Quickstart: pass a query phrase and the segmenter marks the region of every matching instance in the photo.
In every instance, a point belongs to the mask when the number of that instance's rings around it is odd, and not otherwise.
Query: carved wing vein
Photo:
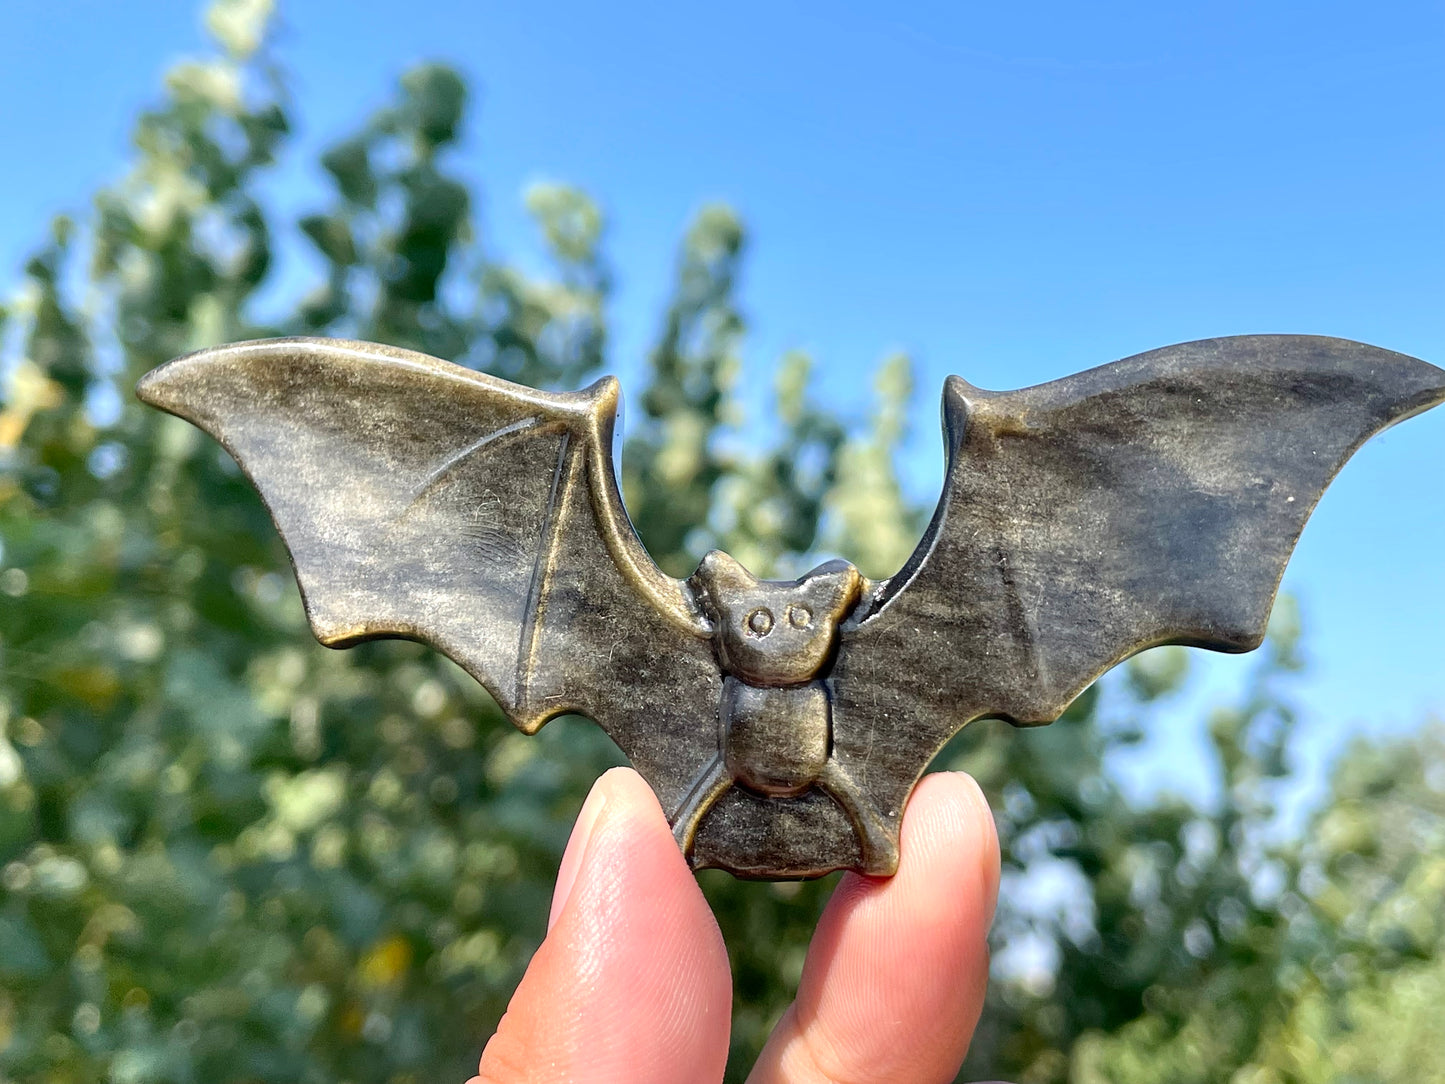
[[[419,500],[454,467],[468,457],[495,441],[515,433],[530,429],[541,423],[540,417],[532,416],[518,421],[486,434],[447,458],[413,489],[410,502],[414,504]]]
[[[564,431],[561,437],[549,495],[531,576],[517,656],[516,701],[519,708],[525,708],[529,703],[528,688],[535,666],[535,657],[539,638],[547,588],[553,572],[562,516],[559,507],[564,488],[563,480],[568,468],[571,433]]]

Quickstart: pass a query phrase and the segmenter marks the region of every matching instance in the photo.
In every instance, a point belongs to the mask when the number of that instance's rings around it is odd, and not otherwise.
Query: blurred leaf
[[[289,564],[265,509],[232,460],[186,425],[139,407],[130,391],[139,374],[180,353],[220,341],[274,334],[352,335],[413,347],[534,386],[576,388],[607,367],[610,272],[599,203],[567,184],[534,185],[524,194],[548,262],[526,269],[481,245],[475,212],[484,202],[451,161],[469,114],[466,81],[442,64],[411,68],[393,96],[320,157],[329,192],[295,222],[277,217],[264,197],[273,165],[291,152],[292,106],[266,41],[272,13],[266,0],[220,0],[206,16],[219,52],[174,67],[157,102],[136,120],[132,163],[80,226],[58,217],[0,314],[0,1079],[22,1081],[463,1081],[543,934],[556,864],[588,785],[621,754],[595,726],[567,718],[523,738],[461,669],[415,643],[374,643],[336,654],[311,643]],[[1301,666],[1299,614],[1282,599],[1249,685],[1236,701],[1212,706],[1206,763],[1220,783],[1216,802],[1129,801],[1110,772],[1119,748],[1154,730],[1155,702],[1188,679],[1182,650],[1148,652],[1124,671],[1133,698],[1089,689],[1054,726],[1029,732],[981,721],[954,738],[933,765],[971,770],[997,810],[1007,886],[994,928],[996,982],[965,1075],[1029,1082],[1424,1080],[1438,1075],[1445,843],[1445,741],[1439,729],[1349,750],[1303,840],[1282,840],[1277,803],[1296,719],[1285,678]],[[867,418],[844,418],[829,400],[827,359],[792,353],[774,365],[773,395],[752,418],[743,411],[747,321],[736,294],[749,236],[735,211],[703,206],[685,231],[628,432],[622,479],[637,530],[666,571],[685,577],[708,547],[725,547],[760,575],[793,575],[837,551],[877,578],[901,568],[931,511],[909,501],[896,472],[914,396],[909,359],[884,359]],[[699,877],[729,942],[736,998],[730,1080],[740,1080],[796,987],[808,941],[834,881],[768,886],[709,872]],[[324,266],[289,310],[274,292],[307,272],[286,262],[298,233],[314,243]]]
[[[1179,690],[1187,679],[1189,671],[1189,657],[1187,649],[1177,646],[1168,646],[1150,650],[1130,659],[1125,668],[1125,673],[1131,689],[1138,698],[1145,701],[1154,700]]]

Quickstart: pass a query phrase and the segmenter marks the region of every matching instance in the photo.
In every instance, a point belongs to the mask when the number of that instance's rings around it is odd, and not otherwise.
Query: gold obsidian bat
[[[1021,726],[1048,723],[1104,671],[1144,648],[1174,642],[1236,653],[1258,647],[1287,558],[1324,487],[1359,444],[1384,427],[1445,401],[1445,371],[1403,355],[1340,339],[1250,335],[1175,345],[1022,391],[988,393],[951,376],[942,395],[948,466],[941,500],[920,545],[896,576],[872,583],[845,561],[828,562],[794,582],[759,581],[726,554],[711,552],[686,582],[663,575],[637,540],[621,502],[613,461],[619,385],[610,377],[569,395],[539,392],[409,351],[357,342],[296,338],[235,344],[182,357],[147,374],[137,389],[142,400],[191,421],[221,441],[258,488],[289,548],[316,637],[334,648],[381,636],[417,639],[447,654],[485,686],[516,725],[529,734],[560,713],[581,713],[601,725],[655,789],[692,864],[750,877],[801,878],[844,867],[884,875],[897,869],[900,816],[915,782],[943,743],[967,722],[992,715]]]

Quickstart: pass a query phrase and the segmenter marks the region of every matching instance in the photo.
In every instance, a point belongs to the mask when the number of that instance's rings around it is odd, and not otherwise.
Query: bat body
[[[832,800],[851,822],[864,868],[897,868],[896,841],[845,768],[833,757],[832,690],[826,678],[828,662],[836,654],[839,625],[853,610],[862,595],[863,579],[850,563],[831,561],[792,583],[758,581],[724,552],[707,553],[690,582],[713,626],[716,653],[725,675],[718,711],[719,751],[696,776],[672,819],[679,845],[689,854],[702,819],[735,784],[769,799],[797,798],[815,787]]]
[[[1445,372],[1414,358],[1343,340],[1303,336],[1247,336],[1171,346],[1034,388],[995,394],[950,377],[942,396],[948,470],[939,504],[920,545],[896,576],[872,583],[845,561],[831,561],[793,582],[758,581],[726,554],[711,552],[685,582],[663,575],[637,540],[622,505],[612,457],[619,388],[608,378],[579,393],[541,393],[405,350],[340,340],[271,340],[220,347],[169,362],[141,380],[141,399],[193,422],[221,441],[258,488],[288,546],[317,639],[335,648],[382,636],[417,639],[445,652],[485,685],[514,723],[529,734],[560,713],[583,713],[604,728],[654,788],[691,863],[750,877],[808,877],[841,868],[893,873],[903,806],[930,759],[963,724],[988,716],[1027,726],[1050,722],[1101,673],[1141,649],[1169,642],[1240,652],[1259,645],[1287,558],[1324,487],[1358,446],[1377,431],[1445,400]]]

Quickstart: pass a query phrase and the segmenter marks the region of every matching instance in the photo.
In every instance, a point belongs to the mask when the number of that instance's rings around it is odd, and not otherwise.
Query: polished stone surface
[[[1137,651],[1168,642],[1241,652],[1259,645],[1285,564],[1320,493],[1358,445],[1384,427],[1445,401],[1445,371],[1400,354],[1344,340],[1304,336],[1244,336],[1175,345],[1022,391],[991,393],[950,377],[942,397],[948,464],[942,498],[920,546],[896,576],[872,583],[838,560],[792,582],[759,581],[726,554],[710,553],[686,582],[663,575],[641,546],[624,512],[612,460],[619,386],[609,377],[576,394],[542,393],[409,351],[354,341],[295,339],[233,344],[180,358],[146,375],[137,392],[147,402],[192,421],[224,444],[259,490],[290,550],[314,632],[335,648],[378,637],[414,638],[448,654],[487,688],[516,725],[529,734],[560,713],[583,713],[603,727],[655,789],[692,864],[764,878],[806,877],[845,867],[882,875],[895,871],[901,813],[915,782],[943,743],[971,720],[995,716],[1023,726],[1050,722],[1099,675]]]

